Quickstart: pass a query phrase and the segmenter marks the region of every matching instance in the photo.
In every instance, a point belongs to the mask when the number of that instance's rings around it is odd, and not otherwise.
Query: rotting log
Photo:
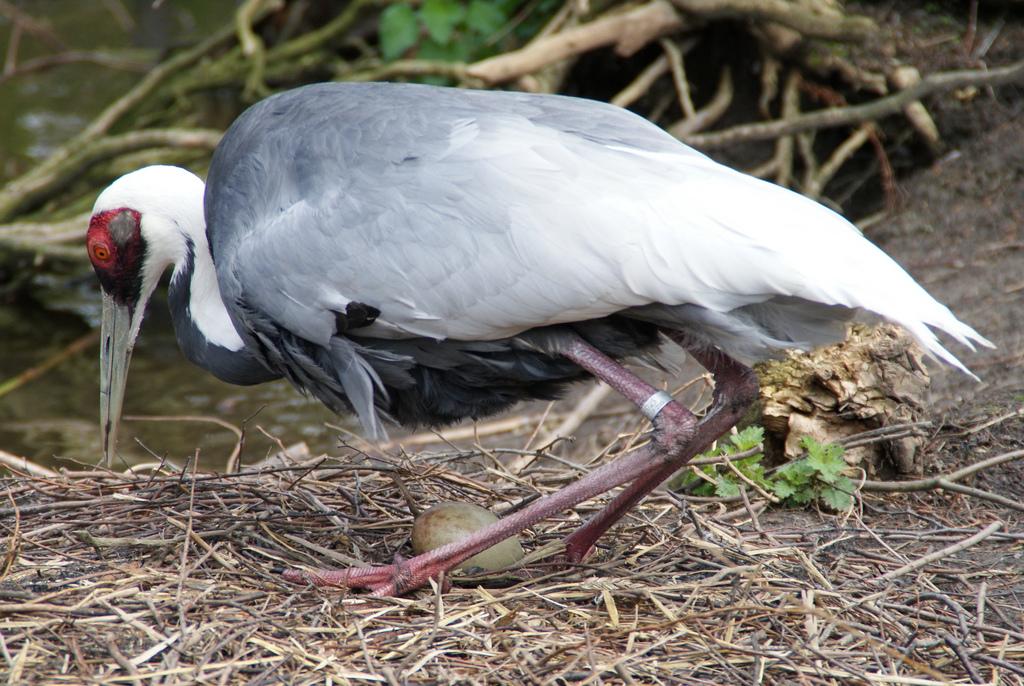
[[[806,353],[790,352],[784,360],[761,363],[757,368],[761,383],[762,421],[767,433],[787,459],[804,453],[800,440],[809,435],[822,444],[832,443],[855,434],[896,425],[912,425],[923,418],[930,379],[922,358],[924,352],[906,332],[892,325],[870,326],[854,325],[846,342]],[[871,476],[886,471],[895,471],[901,474],[919,475],[922,471],[918,453],[925,437],[919,432],[907,431],[886,440],[846,449],[847,462],[861,467]]]

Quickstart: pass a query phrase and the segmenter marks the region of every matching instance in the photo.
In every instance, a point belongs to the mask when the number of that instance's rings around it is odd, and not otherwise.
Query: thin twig
[[[974,535],[955,544],[921,557],[899,568],[886,573],[876,578],[875,582],[887,582],[911,572],[915,571],[936,561],[955,554],[972,546],[989,537],[1003,526],[1003,522],[996,520]]]

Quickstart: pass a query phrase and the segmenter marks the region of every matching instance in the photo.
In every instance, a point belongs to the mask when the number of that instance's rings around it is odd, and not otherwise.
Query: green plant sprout
[[[763,464],[764,456],[760,448],[765,432],[761,426],[750,426],[722,441],[713,449],[701,454],[699,458],[723,457],[751,453],[744,457],[729,461],[742,478],[726,465],[714,464],[688,468],[670,481],[669,487],[676,491],[687,488],[695,495],[729,498],[738,496],[745,480],[778,497],[781,503],[792,506],[805,506],[818,501],[834,511],[844,511],[852,505],[853,481],[843,473],[849,468],[843,457],[845,449],[839,444],[822,444],[809,436],[801,438],[801,445],[807,453],[805,457],[788,463],[769,473]]]

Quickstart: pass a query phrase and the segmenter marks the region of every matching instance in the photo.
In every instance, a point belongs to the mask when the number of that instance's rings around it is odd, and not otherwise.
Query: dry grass
[[[864,496],[848,516],[764,509],[759,501],[738,509],[662,493],[650,498],[619,525],[588,564],[563,568],[552,555],[500,576],[457,579],[449,590],[425,589],[404,598],[379,600],[352,593],[315,590],[282,583],[277,570],[295,564],[385,562],[405,548],[413,510],[444,500],[473,501],[501,513],[572,480],[580,468],[540,459],[516,478],[499,466],[496,452],[478,449],[382,458],[344,447],[338,455],[226,475],[179,473],[136,476],[95,471],[49,477],[14,474],[3,480],[7,501],[0,514],[8,544],[0,590],[0,650],[10,683],[534,683],[843,684],[1024,683],[1024,631],[1022,621],[1024,527],[1017,513],[945,493]],[[523,537],[528,550],[557,550],[557,544],[599,501],[536,528]],[[998,519],[1004,525],[982,541],[895,574],[906,564],[966,538]],[[980,452],[981,434],[994,430],[1020,431],[1019,419],[970,434],[970,451]],[[953,455],[947,437],[932,442]]]

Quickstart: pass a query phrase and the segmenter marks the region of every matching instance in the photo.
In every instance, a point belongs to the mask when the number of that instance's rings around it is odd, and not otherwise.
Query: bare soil
[[[963,354],[962,359],[981,379],[981,383],[934,364],[933,395],[936,407],[950,409],[969,399],[1007,400],[1024,390],[1024,100],[1024,84],[998,89],[966,89],[929,100],[929,110],[937,124],[946,148],[930,166],[898,181],[898,211],[867,231],[870,237],[905,266],[930,292],[997,345],[995,349]],[[872,46],[876,52],[916,66],[923,73],[1005,63],[1021,58],[1024,41],[1024,27],[1015,3],[995,3],[981,10],[972,42],[964,42],[970,32],[963,7],[936,3],[897,3],[886,5],[864,5],[857,9],[874,13],[883,27],[881,46]],[[990,48],[978,57],[979,44],[990,41]]]
[[[982,380],[980,384],[949,370],[937,370],[933,376],[933,394],[940,407],[950,407],[966,399],[988,397],[998,398],[1024,389],[1024,120],[1002,103],[992,102],[991,107],[1006,112],[991,123],[978,116],[976,135],[948,153],[931,168],[900,184],[908,200],[894,220],[885,222],[871,234],[885,249],[898,258],[932,294],[992,341],[997,348],[961,357]]]

